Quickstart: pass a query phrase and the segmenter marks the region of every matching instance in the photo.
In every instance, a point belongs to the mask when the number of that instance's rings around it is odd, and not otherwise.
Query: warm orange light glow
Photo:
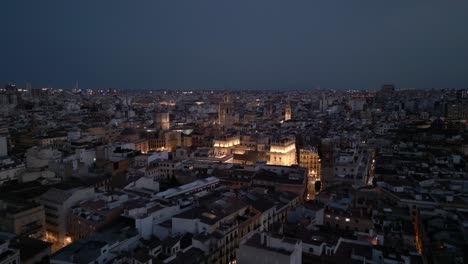
[[[162,101],[158,104],[165,106],[174,106],[177,104],[174,102]]]
[[[65,237],[64,242],[65,245],[71,244],[73,242],[71,237],[70,236],[66,236],[68,237]]]
[[[45,237],[45,241],[48,242],[53,243],[57,242],[58,239],[57,238],[53,233],[49,232],[46,231]]]

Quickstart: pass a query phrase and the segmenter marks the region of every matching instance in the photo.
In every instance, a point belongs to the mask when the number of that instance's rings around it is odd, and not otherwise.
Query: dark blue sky
[[[205,0],[66,0],[0,0],[0,84],[15,82],[20,85],[30,82],[35,86],[72,87],[77,80],[81,87],[100,88],[209,89],[216,88],[245,88],[249,89],[321,87],[335,89],[370,89],[379,87],[384,83],[394,83],[400,88],[423,88],[468,87],[468,1],[464,0]]]

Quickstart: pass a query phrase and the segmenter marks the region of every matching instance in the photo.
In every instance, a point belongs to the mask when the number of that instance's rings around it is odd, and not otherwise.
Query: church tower
[[[231,128],[233,124],[234,117],[234,113],[232,107],[232,105],[229,100],[229,96],[225,93],[223,97],[223,101],[220,105],[219,103],[218,112],[218,124],[223,127],[226,128]]]
[[[160,130],[168,130],[170,126],[169,112],[167,111],[160,111],[156,110],[155,112],[154,119],[155,129]]]
[[[287,121],[291,119],[291,113],[292,111],[290,103],[288,102],[285,108],[285,114],[284,121]]]

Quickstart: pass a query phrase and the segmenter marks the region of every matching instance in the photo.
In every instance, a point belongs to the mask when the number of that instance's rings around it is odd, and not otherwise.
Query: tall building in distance
[[[323,138],[321,145],[322,145],[321,154],[322,154],[321,161],[321,171],[320,175],[322,183],[322,187],[333,183],[335,175],[335,152],[333,140],[329,138],[325,138],[324,140]]]
[[[321,161],[316,148],[312,147],[309,148],[301,149],[300,148],[299,165],[301,167],[307,168],[308,172],[308,176],[313,177],[314,177],[318,180],[320,180],[320,174],[321,170],[320,163]]]
[[[446,105],[446,118],[450,120],[464,120],[468,119],[468,101],[460,101],[456,102],[448,102]]]
[[[387,85],[383,85],[381,89],[381,92],[386,95],[393,95],[395,92],[395,86],[391,84],[385,84]]]
[[[390,84],[385,84],[387,85],[383,85],[381,89],[377,94],[377,99],[382,100],[380,101],[385,101],[392,97],[395,93],[395,86]]]
[[[270,158],[268,164],[273,165],[289,166],[297,164],[296,158],[296,154],[295,137],[286,137],[276,140],[272,141],[270,147]]]
[[[235,114],[233,110],[232,104],[230,103],[229,96],[225,93],[223,97],[223,101],[220,105],[219,103],[218,112],[218,124],[222,127],[227,128],[231,128],[234,122],[234,116]]]
[[[292,112],[291,114],[292,110],[291,107],[290,102],[288,102],[285,108],[285,114],[284,121],[286,121],[291,120],[292,116]]]
[[[154,118],[155,129],[158,130],[168,130],[170,126],[169,112],[167,111],[160,111],[156,110]]]

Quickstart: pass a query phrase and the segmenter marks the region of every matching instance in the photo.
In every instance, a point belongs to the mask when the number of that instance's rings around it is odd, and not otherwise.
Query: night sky
[[[468,88],[468,0],[195,0],[180,1],[175,0],[0,0],[0,86],[12,81],[23,87],[29,81],[35,87],[73,87],[77,80],[82,88],[202,89],[296,89],[318,87],[333,89],[375,89],[386,83],[393,83],[399,88]]]

